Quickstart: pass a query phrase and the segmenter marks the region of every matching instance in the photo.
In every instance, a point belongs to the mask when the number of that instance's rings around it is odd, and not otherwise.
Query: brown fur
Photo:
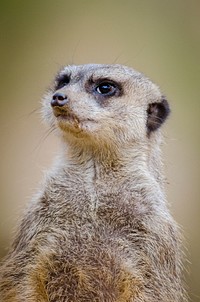
[[[182,270],[179,234],[175,223],[168,210],[163,189],[162,163],[160,159],[160,149],[161,137],[159,128],[166,118],[169,112],[168,104],[161,94],[157,86],[141,74],[127,67],[118,65],[92,65],[68,66],[61,71],[56,80],[55,87],[48,92],[44,100],[43,113],[44,117],[61,136],[63,143],[63,149],[54,166],[47,176],[41,190],[31,203],[22,220],[11,250],[1,266],[0,283],[0,301],[9,302],[85,302],[89,301],[104,302],[177,302],[186,301],[181,279]],[[67,102],[63,107],[56,106],[52,109],[50,104],[55,91],[67,97]],[[111,96],[99,93],[99,83],[109,83],[114,92]]]

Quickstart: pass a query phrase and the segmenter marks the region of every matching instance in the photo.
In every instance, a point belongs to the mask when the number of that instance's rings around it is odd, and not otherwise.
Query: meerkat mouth
[[[57,114],[55,115],[58,120],[62,120],[70,122],[76,122],[74,123],[79,124],[79,120],[75,115],[71,114],[67,113],[69,114],[63,113],[65,114],[61,113],[59,114]]]
[[[68,126],[73,128],[81,130],[80,129],[80,122],[79,118],[68,109],[64,108],[54,107],[53,109],[53,113],[57,120],[59,127],[64,128]]]
[[[74,123],[77,125],[80,123],[79,118],[74,114],[70,111],[65,109],[66,110],[59,108],[55,107],[53,110],[54,115],[57,119],[59,121],[64,121]]]
[[[56,108],[56,106],[53,110],[53,113],[57,120],[63,124],[64,123],[72,124],[77,128],[81,128],[81,125],[85,123],[97,123],[97,121],[93,119],[89,118],[82,119],[78,117],[68,109],[60,108]]]

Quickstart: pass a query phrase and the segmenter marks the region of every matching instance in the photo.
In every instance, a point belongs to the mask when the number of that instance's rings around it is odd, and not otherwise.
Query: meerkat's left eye
[[[113,84],[106,82],[104,82],[100,84],[96,87],[96,91],[100,94],[103,95],[107,96],[105,95],[109,96],[114,95],[116,91],[116,86]]]

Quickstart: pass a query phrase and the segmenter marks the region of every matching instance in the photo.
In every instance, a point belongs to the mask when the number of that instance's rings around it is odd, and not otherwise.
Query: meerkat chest
[[[133,221],[135,217],[142,213],[147,212],[147,209],[142,206],[138,207],[141,197],[131,185],[119,179],[113,179],[108,176],[103,179],[96,179],[86,173],[84,175],[72,173],[57,177],[51,185],[48,195],[49,202],[48,206],[54,220],[64,225],[73,225],[79,223],[83,226],[85,223],[113,225],[116,224],[119,228],[126,226],[129,222]]]

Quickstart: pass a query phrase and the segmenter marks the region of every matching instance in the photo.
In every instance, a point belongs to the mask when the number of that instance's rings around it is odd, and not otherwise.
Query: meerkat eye
[[[60,75],[62,76],[58,76],[56,80],[55,90],[61,89],[62,88],[68,84],[69,84],[70,80],[70,77],[67,75]]]
[[[104,82],[100,84],[96,87],[96,90],[99,94],[104,95],[110,96],[115,94],[116,90],[116,86],[112,83],[113,84],[106,82]]]

